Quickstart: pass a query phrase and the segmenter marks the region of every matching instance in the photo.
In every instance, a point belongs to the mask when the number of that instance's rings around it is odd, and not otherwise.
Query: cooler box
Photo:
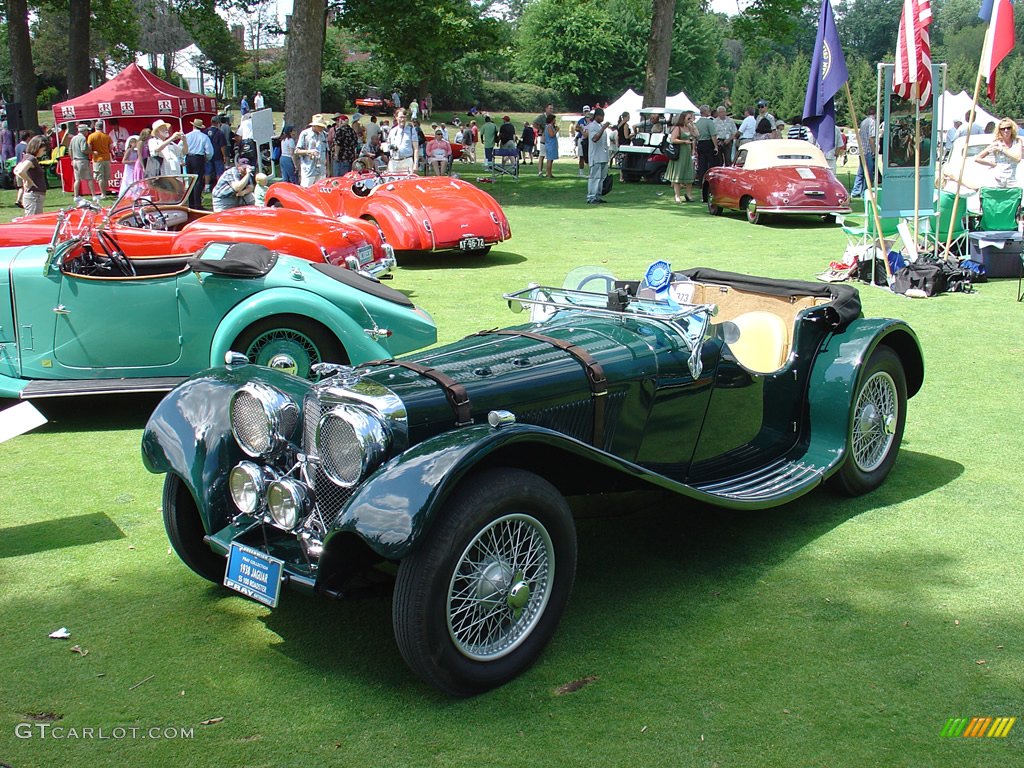
[[[970,248],[970,258],[985,265],[988,278],[1020,278],[1022,271],[1021,255],[1024,237],[1016,231],[1006,232],[973,232],[969,234]]]

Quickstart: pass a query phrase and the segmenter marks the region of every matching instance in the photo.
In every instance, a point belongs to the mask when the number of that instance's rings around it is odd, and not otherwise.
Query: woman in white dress
[[[995,168],[994,175],[999,186],[1004,188],[1015,185],[1017,167],[1021,160],[1024,152],[1024,144],[1018,136],[1016,123],[1008,118],[1003,118],[998,124],[993,141],[974,158],[978,163]]]
[[[122,160],[123,166],[121,180],[118,197],[123,196],[127,189],[136,181],[144,177],[138,136],[133,135],[127,139]]]

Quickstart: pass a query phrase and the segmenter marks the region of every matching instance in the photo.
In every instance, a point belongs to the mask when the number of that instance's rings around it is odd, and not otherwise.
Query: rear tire
[[[834,486],[846,495],[855,496],[867,493],[881,485],[894,465],[900,446],[905,425],[907,397],[906,378],[902,363],[892,348],[881,346],[874,351],[863,371],[854,401],[844,463],[834,478]]]
[[[221,583],[225,575],[226,559],[212,551],[204,541],[206,533],[194,497],[179,476],[169,473],[165,478],[163,493],[162,512],[165,529],[172,547],[181,560],[192,570],[200,576],[214,583]]]
[[[394,594],[393,621],[397,645],[408,666],[422,679],[453,696],[470,696],[502,685],[528,669],[543,651],[558,625],[573,584],[577,555],[575,528],[567,503],[555,487],[535,474],[510,467],[480,472],[464,481],[439,512],[435,522],[415,551],[400,563]]]

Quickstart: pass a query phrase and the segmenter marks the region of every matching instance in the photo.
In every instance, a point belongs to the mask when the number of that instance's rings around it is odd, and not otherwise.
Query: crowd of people
[[[66,153],[70,157],[76,203],[89,197],[96,201],[106,194],[121,194],[138,179],[162,175],[193,174],[199,178],[190,195],[189,206],[201,210],[204,190],[210,191],[214,211],[260,202],[268,181],[254,138],[248,98],[243,96],[238,131],[233,130],[227,114],[213,116],[210,127],[197,117],[182,131],[160,118],[133,136],[114,119],[90,121],[13,134],[4,123],[0,130],[3,161],[17,159],[14,171],[19,189],[16,203],[30,213],[41,211],[46,197],[46,161]],[[412,99],[408,111],[395,92],[393,120],[357,113],[314,114],[302,131],[287,123],[273,142],[273,156],[283,180],[308,187],[329,176],[340,176],[354,169],[446,175],[457,161],[476,163],[480,145],[485,169],[512,156],[525,165],[536,161],[538,177],[552,178],[562,130],[552,104],[518,129],[507,114],[499,120],[473,106],[465,123],[457,116],[450,123],[429,122],[430,101]],[[671,114],[646,113],[635,123],[627,111],[608,121],[602,108],[582,107],[582,115],[569,129],[578,175],[587,177],[587,203],[603,203],[609,166],[622,165],[618,147],[630,145],[639,134],[664,136],[659,141],[669,158],[666,174],[677,203],[692,202],[708,169],[734,162],[740,149],[749,142],[775,138],[816,140],[797,116],[786,125],[772,114],[766,99],[746,108],[739,123],[730,116],[725,105]],[[1009,184],[1024,151],[1015,121],[1006,119],[985,127],[975,122],[971,133],[993,133],[992,141],[978,156],[978,162],[994,165]],[[879,138],[884,133],[871,107],[858,127],[858,145],[863,155],[851,194],[863,194],[866,175],[874,177]],[[837,127],[833,147],[825,155],[833,169],[846,152],[848,137]],[[945,134],[938,148],[948,152],[957,136],[965,134],[969,114]],[[118,192],[111,189],[111,162],[123,164]],[[264,108],[263,95],[257,91],[252,102],[256,111]]]

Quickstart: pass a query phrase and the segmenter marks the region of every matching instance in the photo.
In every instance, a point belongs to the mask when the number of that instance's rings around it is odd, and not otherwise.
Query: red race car
[[[378,226],[385,242],[398,251],[434,251],[459,250],[474,255],[485,255],[493,245],[511,237],[510,225],[501,207],[493,197],[468,182],[449,176],[424,177],[412,173],[380,175],[374,172],[353,171],[341,177],[328,177],[309,189],[282,182],[271,185],[266,194],[266,204],[333,217],[350,217],[367,220]]]
[[[761,223],[766,214],[794,214],[827,216],[850,213],[849,196],[845,187],[837,180],[821,150],[809,142],[792,139],[758,141],[747,143],[738,151],[735,165],[712,168],[704,175],[703,190],[709,213],[719,215],[725,208],[745,211],[748,221],[755,224]]]
[[[376,226],[357,219],[317,216],[293,210],[284,210],[247,206],[214,213],[189,208],[187,203],[189,192],[197,177],[185,175],[149,178],[136,182],[107,210],[88,205],[69,214],[67,225],[73,230],[88,219],[95,239],[104,238],[92,245],[100,251],[114,247],[132,258],[163,257],[192,253],[208,243],[222,241],[255,243],[293,256],[347,267],[378,278],[389,274],[396,264],[391,246],[384,243]],[[51,241],[59,213],[46,213],[17,219],[0,227],[0,246],[43,244]],[[103,219],[101,226],[95,225],[97,215]]]

